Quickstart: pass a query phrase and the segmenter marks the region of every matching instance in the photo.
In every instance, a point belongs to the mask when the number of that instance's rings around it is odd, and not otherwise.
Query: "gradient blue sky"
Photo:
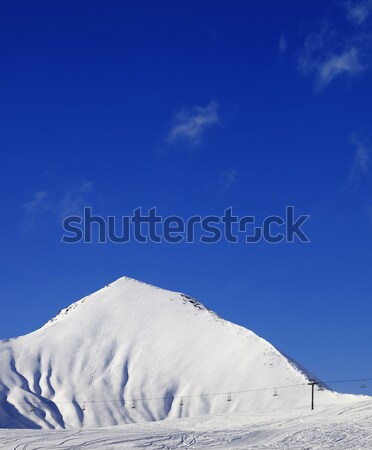
[[[372,298],[372,190],[370,161],[372,104],[371,99],[372,2],[368,1],[270,1],[266,2],[171,0],[29,2],[5,0],[0,7],[0,107],[1,269],[1,339],[24,334],[41,326],[60,309],[123,275],[192,295],[225,318],[252,329],[324,379],[372,377],[372,362],[370,357]],[[85,204],[101,215],[127,215],[136,207],[156,207],[162,215],[220,214],[231,205],[237,214],[263,216],[283,213],[286,205],[295,205],[297,213],[312,215],[306,228],[311,244],[188,244],[62,245],[61,218],[67,213],[80,211]],[[359,392],[357,383],[339,388]]]

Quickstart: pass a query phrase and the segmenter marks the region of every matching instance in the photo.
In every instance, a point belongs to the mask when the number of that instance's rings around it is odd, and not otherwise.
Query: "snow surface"
[[[108,428],[72,430],[0,430],[0,449],[18,450],[85,449],[99,450],[106,449],[140,449],[149,448],[153,450],[168,449],[183,449],[262,450],[266,449],[285,450],[359,450],[372,448],[372,401],[363,401],[347,406],[320,407],[313,411],[304,412],[300,408],[289,411],[278,410],[267,413],[231,413],[226,415],[179,419],[173,419],[157,422],[126,425]]]
[[[213,416],[242,411],[259,414],[267,414],[278,409],[307,411],[309,407],[310,391],[307,374],[269,343],[252,332],[222,319],[198,302],[183,294],[165,290],[125,277],[66,308],[39,330],[22,337],[0,342],[0,428],[15,428],[72,429],[100,427],[181,417]],[[327,389],[316,392],[316,405],[341,405],[367,401],[367,397],[339,394]],[[276,387],[278,395],[273,396]]]

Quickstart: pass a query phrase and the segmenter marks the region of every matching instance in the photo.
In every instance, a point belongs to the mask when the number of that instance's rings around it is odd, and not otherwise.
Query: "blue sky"
[[[0,128],[1,163],[0,178],[2,211],[1,230],[1,339],[31,332],[70,303],[124,275],[192,295],[225,318],[252,329],[324,379],[372,378],[372,363],[370,359],[371,317],[372,184],[371,180],[372,112],[371,92],[372,4],[369,0],[343,1],[282,2],[140,0],[121,2],[2,2],[0,18]],[[298,213],[312,215],[306,229],[312,243],[279,244],[186,244],[62,245],[62,217],[90,205],[100,215],[129,215],[138,205],[146,209],[155,206],[162,215],[220,214],[231,205],[238,215],[254,215],[261,219],[270,214],[284,215],[286,205],[294,205]],[[358,384],[337,386],[344,390],[359,392]]]

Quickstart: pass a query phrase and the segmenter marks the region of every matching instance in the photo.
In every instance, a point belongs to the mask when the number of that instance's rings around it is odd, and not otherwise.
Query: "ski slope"
[[[268,412],[279,408],[289,410],[297,408],[307,411],[310,399],[310,390],[307,375],[269,343],[252,332],[222,319],[198,302],[183,294],[162,289],[125,277],[66,308],[39,330],[24,336],[0,342],[0,428],[80,429],[101,427],[184,417],[212,416],[243,411]],[[316,405],[339,405],[361,401],[362,397],[338,394],[327,389],[316,392]]]
[[[126,425],[108,428],[72,430],[0,430],[0,449],[18,450],[85,449],[97,450],[108,449],[140,449],[149,448],[153,450],[168,449],[185,449],[260,450],[268,449],[283,450],[360,450],[372,448],[372,400],[355,403],[347,406],[320,407],[314,411],[303,412],[302,409],[273,411],[269,413],[233,413],[226,415],[181,419],[171,419],[159,422]]]

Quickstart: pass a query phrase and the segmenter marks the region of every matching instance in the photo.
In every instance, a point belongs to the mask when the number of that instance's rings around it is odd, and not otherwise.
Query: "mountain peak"
[[[246,410],[248,404],[250,409],[308,406],[309,396],[308,378],[295,364],[266,341],[247,329],[223,320],[192,298],[184,294],[166,290],[126,277],[122,277],[98,291],[70,305],[38,331],[9,342],[0,342],[1,377],[0,398],[6,399],[0,405],[0,426],[19,427],[69,428],[107,426],[130,422],[158,420],[170,417],[193,416]],[[326,390],[317,393],[317,402],[334,403],[347,398]]]
[[[68,316],[75,311],[87,301],[100,301],[100,305],[103,310],[109,308],[108,302],[112,305],[127,302],[135,303],[136,299],[143,301],[143,299],[147,300],[149,309],[155,298],[163,297],[162,301],[167,300],[173,301],[178,300],[184,304],[189,303],[195,308],[200,311],[207,311],[216,318],[220,318],[218,315],[207,308],[202,304],[193,298],[185,294],[168,290],[127,276],[123,276],[108,284],[94,293],[90,294],[62,309],[41,328],[44,329],[55,324]]]

